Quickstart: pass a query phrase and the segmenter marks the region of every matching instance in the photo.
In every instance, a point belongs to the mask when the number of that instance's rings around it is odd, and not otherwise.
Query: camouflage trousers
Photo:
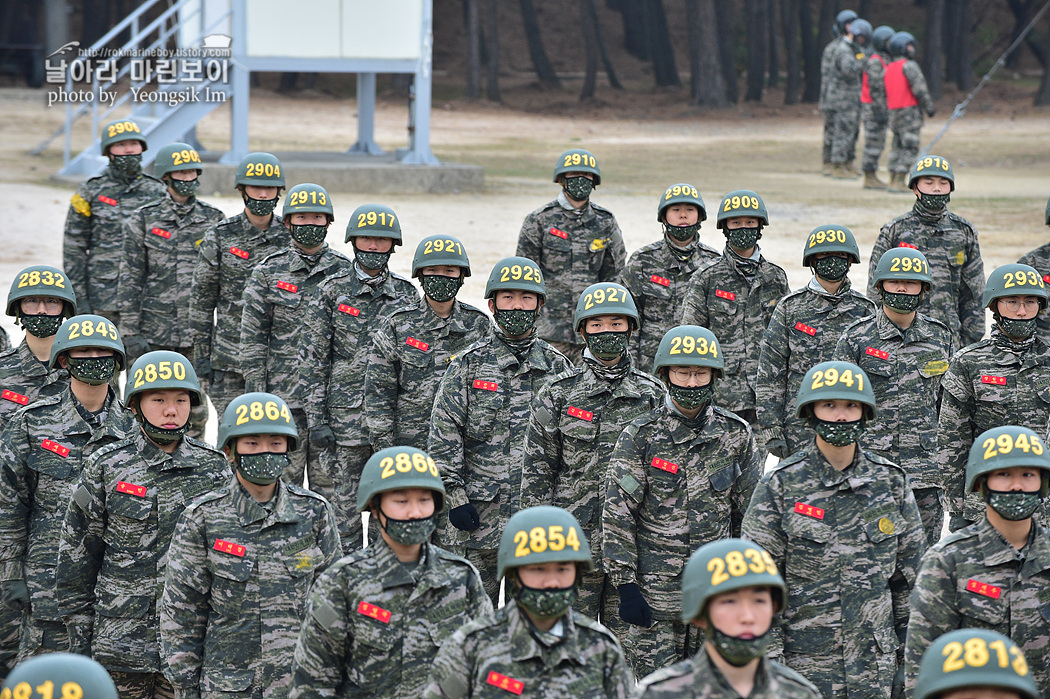
[[[626,635],[620,639],[626,659],[634,671],[636,677],[643,677],[657,670],[695,655],[704,641],[702,630],[690,624],[685,624],[676,620],[655,620],[650,628],[646,628],[631,624],[627,625]]]
[[[881,107],[876,107],[872,104],[862,104],[862,114],[865,136],[862,159],[862,172],[876,172],[878,168],[878,163],[885,146],[889,119],[887,110]]]
[[[218,420],[220,424],[227,405],[236,398],[245,393],[245,382],[243,376],[236,371],[215,369],[212,378],[206,382],[207,386],[206,391],[216,411]],[[305,425],[301,425],[299,429],[305,429]]]
[[[207,400],[204,400],[197,406],[191,408],[189,420],[189,429],[187,433],[191,438],[203,440],[209,413]],[[190,360],[193,356],[193,347],[170,347],[155,345],[150,342],[148,351],[166,350],[176,352]],[[127,365],[129,369],[142,355],[133,355],[129,353],[127,357]],[[202,391],[207,395],[206,382],[201,380]]]
[[[859,131],[860,117],[859,102],[856,109],[824,110],[824,146],[825,160],[837,164],[851,163],[855,158],[856,143]]]
[[[14,667],[19,647],[20,623],[23,614],[21,610],[12,609],[4,605],[0,605],[0,678],[5,677],[10,670]]]
[[[332,505],[336,518],[344,555],[362,548],[363,531],[362,514],[357,512],[357,491],[364,465],[372,453],[371,446],[365,445],[351,447],[337,446],[332,450],[321,450],[318,454],[318,469],[308,471],[310,489],[326,497]],[[378,530],[370,526],[370,540],[378,535]]]
[[[294,407],[291,411],[293,420],[299,431],[300,437],[297,448],[289,453],[290,464],[285,470],[283,475],[288,482],[300,486],[304,486],[304,475],[308,478],[309,488],[331,500],[333,495],[332,471],[328,464],[323,463],[323,450],[317,448],[308,438],[307,419],[304,409]],[[360,470],[357,470],[357,481],[360,477]],[[356,481],[353,492],[356,498]]]
[[[121,672],[111,671],[110,675],[114,682],[120,699],[175,699],[175,690],[161,672]]]
[[[29,658],[53,652],[67,652],[69,648],[69,637],[63,622],[34,619],[31,615],[23,614],[21,618],[20,635],[17,662],[21,662]]]
[[[889,125],[893,133],[892,145],[889,160],[889,172],[894,173],[907,173],[917,158],[920,146],[920,133],[923,122],[923,116],[919,106],[890,110]]]
[[[816,686],[824,699],[885,699],[891,695],[891,690],[897,669],[896,656],[895,652],[883,653],[876,652],[874,659],[868,659],[864,664],[868,669],[846,669],[856,663],[846,663],[841,656],[841,648],[832,653],[806,654],[785,652],[781,662],[802,675]],[[861,692],[855,691],[857,687],[864,688]]]
[[[552,346],[568,358],[574,365],[579,366],[583,364],[582,352],[587,346],[582,343],[573,343],[545,340]]]
[[[942,502],[942,490],[938,488],[913,488],[913,493],[919,509],[920,516],[926,536],[928,546],[932,546],[940,540],[944,521],[944,510]]]
[[[457,547],[454,552],[464,557],[478,569],[485,592],[490,598],[494,609],[499,607],[499,592],[500,582],[497,578],[497,557],[498,549],[480,549]]]

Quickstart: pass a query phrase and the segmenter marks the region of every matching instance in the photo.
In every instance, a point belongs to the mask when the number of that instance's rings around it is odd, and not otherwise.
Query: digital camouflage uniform
[[[640,323],[630,350],[635,367],[647,371],[651,370],[656,350],[665,333],[677,325],[683,301],[690,287],[690,280],[696,271],[720,259],[719,252],[696,239],[688,248],[674,248],[665,233],[663,239],[645,246],[633,252],[619,277],[619,282],[629,290],[637,308]],[[689,254],[683,261],[676,253],[676,249]]]
[[[63,243],[63,268],[76,292],[79,313],[94,313],[118,322],[119,297],[118,292],[119,267],[123,253],[124,225],[135,210],[167,195],[166,185],[149,175],[140,172],[130,179],[114,173],[111,166],[107,166],[103,173],[86,181],[73,196],[66,220]]]
[[[492,608],[476,569],[462,558],[428,543],[423,544],[422,557],[414,567],[401,563],[382,538],[368,547],[344,557],[328,568],[311,589],[307,609],[295,653],[291,699],[382,697],[386,699],[417,699],[424,690],[433,661],[443,643],[468,622],[491,615]]]
[[[172,539],[163,597],[159,607],[162,656],[166,661],[164,672],[180,698],[221,699],[236,691],[243,697],[284,699],[289,693],[295,645],[304,616],[310,586],[331,563],[342,555],[333,509],[323,498],[310,491],[278,480],[273,500],[259,504],[233,476],[224,487],[195,500],[182,514]]]
[[[604,560],[612,587],[637,583],[652,610],[653,626],[648,629],[631,624],[622,640],[629,662],[639,676],[691,656],[683,651],[687,643],[695,645],[702,632],[681,622],[682,573],[691,553],[706,543],[739,534],[740,523],[761,473],[752,432],[745,420],[709,402],[695,420],[688,420],[665,398],[661,406],[629,423],[616,443],[607,471],[605,508],[602,515]]]
[[[81,414],[82,408],[67,384],[63,392],[37,401],[12,417],[0,438],[0,581],[25,579],[30,593],[31,615],[23,615],[19,657],[23,658],[51,651],[67,649],[68,639],[55,591],[56,571],[62,527],[67,507],[88,458],[95,451],[140,429],[134,417],[110,391],[104,410],[89,423]]]
[[[16,347],[0,352],[0,421],[0,428],[4,427],[19,409],[40,399],[60,395],[69,385],[69,375],[66,370],[58,367],[50,369],[33,354],[25,340]]]
[[[450,527],[446,530],[447,543],[464,549],[464,556],[478,568],[486,591],[495,603],[500,585],[496,575],[496,554],[501,534],[509,519],[519,508],[522,471],[530,417],[535,398],[546,383],[573,366],[566,357],[542,340],[536,338],[520,357],[498,336],[493,325],[490,334],[454,359],[440,382],[434,402],[427,450],[441,469],[450,510],[469,503],[475,506],[480,517],[480,527],[470,532]]]
[[[925,546],[925,535],[915,501],[902,468],[858,447],[853,463],[841,472],[830,466],[812,440],[804,450],[786,458],[760,481],[742,524],[743,535],[769,551],[785,580],[789,594],[783,617],[783,662],[815,684],[826,699],[852,697],[884,699],[889,696],[897,668],[897,650],[904,637],[908,599]]]
[[[173,454],[167,454],[136,428],[128,437],[99,449],[88,458],[65,514],[58,554],[56,593],[68,629],[75,629],[75,636],[70,639],[72,651],[91,656],[112,672],[132,674],[125,681],[154,684],[163,668],[160,652],[158,605],[164,586],[164,573],[174,528],[186,505],[194,498],[222,486],[229,479],[230,467],[224,455],[208,445],[188,437],[181,437]]]
[[[626,253],[618,223],[610,211],[590,201],[579,210],[572,209],[563,191],[557,199],[529,214],[522,224],[515,255],[535,261],[540,267],[546,287],[546,299],[543,311],[536,321],[537,335],[565,353],[574,362],[579,362],[583,344],[571,325],[577,299],[585,288],[597,282],[617,280],[624,265]]]
[[[821,88],[819,107],[824,114],[825,124],[825,161],[837,164],[845,164],[854,161],[856,140],[859,128],[861,83],[866,57],[862,49],[845,37],[838,37],[827,46],[822,57]]]
[[[889,169],[891,173],[907,173],[920,153],[920,132],[924,122],[924,114],[934,111],[934,103],[921,68],[915,60],[898,59],[887,65],[884,79],[888,90],[892,89],[891,83],[901,79],[905,80],[918,105],[895,108],[889,105],[889,126],[893,134],[892,144],[889,159]],[[921,251],[929,256],[927,250],[920,247]]]
[[[1043,277],[1044,283],[1050,284],[1050,243],[1047,243],[1023,255],[1017,262],[1033,267]],[[1050,345],[1050,313],[1044,311],[1039,314],[1037,334],[1045,344]]]
[[[943,480],[936,462],[937,441],[935,428],[940,400],[940,382],[952,353],[950,333],[945,325],[917,312],[909,329],[902,329],[889,319],[884,309],[880,308],[876,316],[857,321],[845,329],[835,349],[834,359],[851,362],[862,368],[870,379],[878,407],[876,418],[867,424],[860,440],[865,448],[902,467],[907,472],[930,545],[941,537],[944,510],[940,502]]]
[[[787,453],[792,454],[812,439],[812,432],[800,418],[796,418],[795,402],[802,376],[815,364],[831,359],[840,335],[850,324],[876,312],[876,306],[871,300],[851,288],[850,281],[846,278],[836,294],[827,293],[814,277],[808,286],[788,294],[777,304],[761,344],[756,391],[758,420],[764,431],[782,428],[787,445]]]
[[[953,347],[961,348],[980,340],[985,331],[985,314],[981,299],[985,284],[985,275],[976,229],[965,219],[946,210],[936,215],[930,215],[921,210],[917,201],[912,210],[894,219],[883,226],[872,250],[869,267],[869,280],[873,278],[878,262],[887,250],[894,247],[914,247],[924,254],[928,261],[933,282],[931,290],[926,293],[919,311],[945,324],[951,330]],[[869,287],[869,292],[875,297],[875,290]]]
[[[213,371],[212,378],[201,377],[208,384],[204,387],[212,401],[220,418],[229,402],[245,392],[240,350],[240,332],[243,306],[242,295],[254,267],[269,255],[288,248],[291,243],[290,232],[275,213],[268,228],[264,231],[255,228],[243,211],[237,215],[225,219],[206,232],[199,248],[199,254],[193,276],[189,315],[195,367],[202,360],[209,360]]]
[[[347,270],[324,280],[302,310],[299,320],[304,329],[300,338],[298,371],[305,389],[306,422],[298,425],[303,432],[329,426],[335,435],[335,449],[322,453],[322,460],[329,463],[325,479],[335,483],[324,493],[334,507],[344,550],[348,552],[361,547],[362,536],[361,516],[356,510],[357,486],[365,463],[372,452],[364,407],[366,369],[373,354],[372,340],[384,316],[403,306],[420,303],[418,292],[409,280],[388,270],[378,277],[369,277],[353,261]],[[423,423],[418,429],[428,429],[430,404],[426,403],[422,415]]]
[[[493,615],[473,622],[458,630],[442,647],[432,664],[424,695],[424,699],[456,699],[470,697],[500,697],[511,693],[529,697],[573,697],[579,699],[625,699],[633,695],[634,683],[616,638],[604,626],[573,610],[561,618],[562,637],[534,629],[516,600],[511,600]]]
[[[9,336],[6,330],[0,328],[0,351],[1,351],[11,348],[11,341]]]
[[[905,659],[907,686],[913,689],[921,655],[936,638],[949,631],[960,628],[984,628],[1008,635],[1020,646],[1043,696],[1050,696],[1050,630],[1047,619],[1050,614],[1050,539],[1036,518],[1032,518],[1032,529],[1026,546],[1019,551],[1009,544],[987,519],[950,534],[928,551],[923,559],[912,596]]]
[[[696,655],[659,670],[641,680],[638,695],[642,699],[739,699],[739,695],[713,663],[704,646]],[[762,656],[756,669],[754,686],[747,699],[821,699],[821,695],[815,686],[796,672],[778,663]]]
[[[889,123],[889,116],[886,104],[886,91],[884,81],[886,58],[876,51],[867,58],[864,69],[864,78],[870,102],[865,102],[862,95],[862,114],[865,136],[862,158],[862,171],[867,172],[875,172],[878,168],[878,163],[886,143],[886,134]]]

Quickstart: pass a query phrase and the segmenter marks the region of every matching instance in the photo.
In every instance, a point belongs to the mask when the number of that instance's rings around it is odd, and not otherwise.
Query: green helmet
[[[198,379],[190,361],[177,352],[165,350],[148,352],[137,359],[129,369],[125,389],[124,403],[132,406],[131,399],[135,396],[148,391],[170,389],[183,389],[189,391],[191,398],[191,405],[196,406],[201,404],[203,397]]]
[[[540,295],[541,299],[546,299],[546,288],[542,274],[538,265],[528,258],[515,256],[502,259],[493,267],[486,284],[485,293],[485,299],[493,298],[497,290],[517,290],[534,292]]]
[[[588,539],[576,518],[565,509],[553,506],[539,506],[521,510],[512,516],[503,532],[497,554],[497,579],[502,579],[510,568],[554,562],[565,562],[574,561],[580,563],[587,573],[593,569]]]
[[[294,451],[297,447],[299,440],[297,428],[289,407],[283,399],[271,393],[253,392],[240,395],[229,403],[224,412],[218,428],[217,448],[222,449],[238,437],[248,435],[285,435],[288,439],[288,452]]]
[[[559,158],[554,171],[553,182],[558,183],[559,177],[569,172],[581,172],[593,174],[594,186],[598,186],[601,181],[600,170],[596,159],[591,152],[581,149],[571,149],[563,153]]]
[[[816,228],[809,234],[803,256],[803,266],[810,266],[810,259],[814,254],[839,252],[848,254],[852,263],[859,264],[860,260],[859,253],[859,248],[854,236],[848,228],[839,224],[827,224]]]
[[[402,244],[402,233],[400,223],[392,209],[386,206],[377,204],[366,204],[356,208],[347,225],[344,242],[350,242],[353,237],[362,236],[394,239],[394,246]]]
[[[948,160],[938,155],[928,155],[918,159],[913,165],[908,175],[908,187],[911,188],[915,186],[915,180],[923,176],[939,176],[948,179],[950,183],[950,192],[954,190],[955,185],[952,167]]]
[[[44,296],[63,299],[64,305],[63,314],[71,317],[76,314],[76,294],[69,279],[61,269],[44,265],[34,265],[24,269],[16,275],[12,283],[8,298],[7,309],[7,314],[18,319],[20,310],[19,303],[23,298],[38,296]]]
[[[768,586],[772,589],[780,610],[784,610],[786,597],[786,586],[771,556],[756,543],[737,538],[730,538],[716,541],[706,544],[693,553],[686,566],[682,578],[682,621],[687,624],[701,616],[708,601],[716,595],[749,587]]]
[[[710,367],[717,378],[724,377],[724,360],[719,342],[715,336],[709,329],[694,325],[681,325],[670,330],[663,336],[657,349],[654,360],[653,374],[661,375],[661,370],[673,366],[703,366]]]
[[[996,299],[1009,296],[1038,296],[1041,310],[1047,309],[1048,295],[1044,281],[1041,275],[1031,266],[1015,263],[998,266],[990,274],[982,296],[982,305],[994,311],[992,304]]]
[[[876,400],[869,379],[864,371],[853,363],[842,361],[827,361],[815,365],[805,374],[800,385],[796,402],[796,417],[805,418],[804,409],[809,404],[823,400],[833,400],[837,399],[857,401],[864,405],[864,414],[866,419],[873,420],[876,414]]]
[[[448,235],[432,235],[424,238],[418,244],[413,257],[412,266],[412,278],[418,277],[422,268],[432,266],[457,266],[461,268],[463,277],[469,277],[471,273],[469,260],[460,240]]]
[[[658,204],[658,210],[657,221],[663,223],[665,210],[674,204],[690,204],[697,207],[699,215],[698,222],[707,220],[706,207],[696,187],[685,183],[679,183],[671,186],[666,189]]]
[[[573,318],[573,329],[579,331],[585,319],[601,315],[625,315],[631,320],[632,328],[638,327],[639,319],[636,305],[629,291],[622,285],[611,282],[603,282],[587,287],[582,293],[577,303]]]
[[[1050,452],[1044,442],[1033,430],[1018,426],[1003,426],[990,429],[980,434],[974,441],[970,449],[966,469],[965,492],[976,492],[979,488],[980,477],[998,469],[1022,466],[1038,468],[1046,472],[1042,479],[1043,485],[1041,493],[1045,498],[1050,480]]]
[[[334,213],[331,199],[326,189],[319,185],[311,183],[302,183],[291,188],[287,194],[282,213],[282,219],[287,221],[290,215],[298,213],[325,213],[330,224],[334,219]]]
[[[143,152],[148,149],[147,141],[139,126],[133,119],[120,119],[109,123],[102,127],[100,146],[103,155],[108,155],[109,147],[115,143],[127,140],[136,140],[141,143]]]
[[[249,185],[267,187],[273,186],[282,188],[286,185],[280,161],[273,155],[265,152],[253,152],[245,156],[240,162],[237,168],[235,182],[236,186]]]
[[[768,215],[762,198],[756,193],[750,190],[734,190],[724,196],[719,207],[716,223],[718,228],[725,229],[727,219],[739,217],[754,217],[760,220],[761,225],[768,225]]]
[[[114,682],[104,667],[92,658],[82,655],[60,652],[30,658],[17,665],[4,680],[0,694],[2,698],[39,696],[74,697],[81,699],[117,699],[118,695]],[[52,687],[51,694],[37,694],[36,687]]]
[[[199,154],[191,145],[181,142],[177,142],[165,146],[159,149],[154,161],[154,176],[161,180],[164,175],[174,171],[189,170],[195,170],[199,176],[202,172],[202,162]]]
[[[872,283],[877,289],[880,282],[887,280],[912,280],[922,282],[926,291],[932,287],[932,277],[929,270],[929,264],[925,256],[918,250],[907,247],[898,247],[887,250],[880,258],[873,276]]]
[[[49,362],[49,368],[56,368],[58,357],[69,350],[79,348],[106,348],[114,350],[117,360],[117,372],[121,371],[126,365],[126,358],[124,346],[116,325],[104,317],[96,315],[85,314],[71,317],[63,322],[53,340]]]
[[[940,635],[923,653],[919,666],[913,699],[935,699],[953,690],[977,687],[989,687],[1015,692],[1025,699],[1039,699],[1041,695],[1021,649],[1007,636],[988,629],[963,628]]]
[[[446,491],[435,462],[427,453],[417,448],[406,446],[396,446],[383,449],[373,454],[364,465],[357,492],[357,512],[365,512],[374,496],[389,491],[410,488],[421,488],[435,491],[435,514],[443,509]]]

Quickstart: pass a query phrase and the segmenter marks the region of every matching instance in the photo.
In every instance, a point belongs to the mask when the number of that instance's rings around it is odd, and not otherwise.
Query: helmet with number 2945
[[[1018,426],[1001,426],[987,430],[976,437],[969,451],[965,475],[965,492],[974,492],[980,488],[981,477],[996,470],[1017,467],[1026,467],[1040,469],[1042,478],[1041,495],[1046,496],[1050,477],[1050,452],[1041,437],[1029,428]]]
[[[553,506],[539,506],[520,510],[511,517],[501,537],[497,557],[497,578],[502,579],[509,569],[552,562],[577,562],[589,573],[593,568],[588,540],[576,518],[565,509]]]

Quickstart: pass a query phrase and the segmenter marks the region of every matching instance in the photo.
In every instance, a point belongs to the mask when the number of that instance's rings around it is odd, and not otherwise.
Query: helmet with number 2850
[[[126,405],[131,406],[133,398],[147,391],[175,389],[187,390],[190,394],[191,405],[196,406],[201,404],[203,396],[198,379],[190,361],[177,352],[165,350],[148,352],[137,359],[128,370],[124,401]]]

